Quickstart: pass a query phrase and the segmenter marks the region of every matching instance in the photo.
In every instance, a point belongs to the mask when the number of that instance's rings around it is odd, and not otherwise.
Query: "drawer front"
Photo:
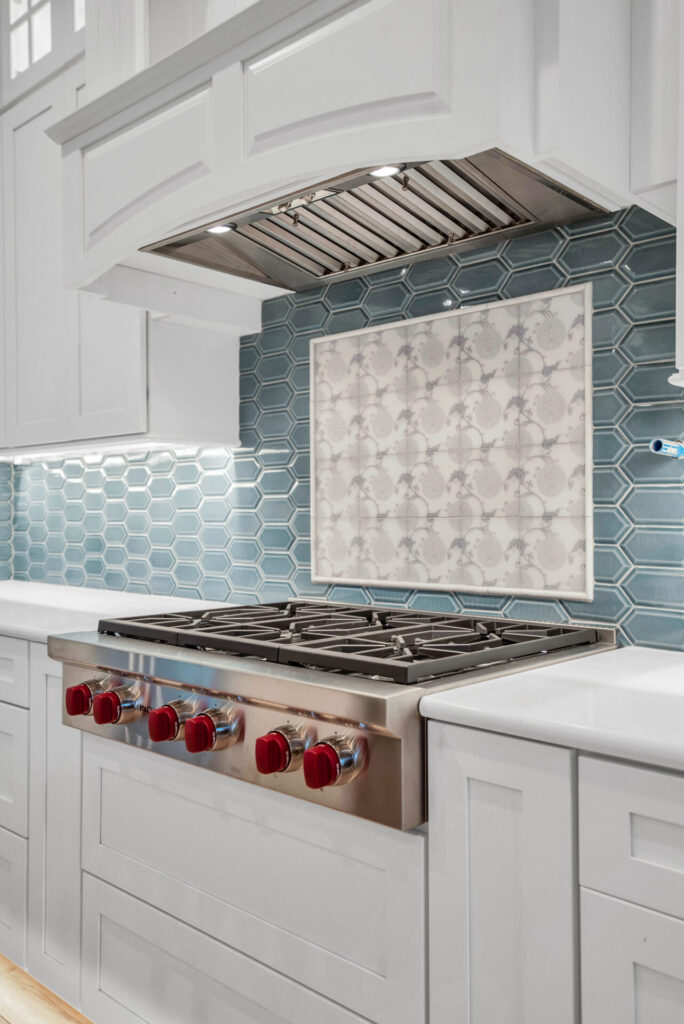
[[[392,830],[179,763],[86,735],[84,745],[83,865],[86,870],[114,884],[370,1020],[406,1024],[421,1024],[425,1010],[425,893],[424,836]]]
[[[29,645],[27,641],[5,636],[0,636],[0,701],[25,707],[29,706]]]
[[[592,891],[581,890],[582,1024],[680,1024],[684,1018],[684,922]]]
[[[0,704],[0,826],[25,837],[28,832],[28,710],[7,704]]]
[[[684,919],[684,777],[582,756],[579,762],[579,832],[580,880],[583,885]]]
[[[27,840],[0,828],[0,953],[19,965],[24,967],[26,956],[27,918]]]
[[[100,1024],[229,1024],[365,1024],[363,1019],[200,932],[85,873],[83,889],[83,936],[82,1013]]]

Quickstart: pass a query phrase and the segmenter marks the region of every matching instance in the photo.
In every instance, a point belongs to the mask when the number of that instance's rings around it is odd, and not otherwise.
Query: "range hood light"
[[[398,166],[389,165],[385,165],[372,170],[370,173],[372,177],[381,178],[393,176],[398,173],[402,169]]]
[[[224,224],[218,224],[206,229],[207,233],[216,234],[223,234],[229,232],[233,230],[233,226]]]

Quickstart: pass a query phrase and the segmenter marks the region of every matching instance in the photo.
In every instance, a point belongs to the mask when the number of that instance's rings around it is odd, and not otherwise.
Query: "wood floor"
[[[92,1024],[92,1023],[4,957],[0,956],[0,1024]]]

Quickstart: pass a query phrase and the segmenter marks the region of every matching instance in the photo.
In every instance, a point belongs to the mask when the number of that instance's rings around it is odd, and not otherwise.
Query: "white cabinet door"
[[[277,972],[113,887],[84,873],[83,919],[84,923],[82,1012],[99,1024],[259,1024],[367,1024],[367,1020],[320,996]]]
[[[4,955],[20,966],[24,967],[26,955],[27,881],[27,840],[19,837],[8,831],[0,828],[0,954]]]
[[[582,988],[582,1024],[680,1024],[684,1018],[684,922],[593,891],[581,890]]]
[[[0,702],[0,827],[5,828],[23,837],[27,837],[28,807],[28,710]]]
[[[87,734],[84,741],[83,868],[214,938],[263,968],[291,979],[318,996],[378,1024],[425,1024],[425,836],[388,828],[179,763],[158,756]]]
[[[9,110],[2,118],[4,251],[5,414],[7,446],[44,445],[63,441],[144,432],[147,425],[146,370],[146,328],[144,312],[65,289],[63,283],[61,149],[44,134],[50,125],[76,108],[83,80],[82,66],[74,67]]]
[[[6,441],[11,446],[64,440],[67,435],[65,389],[66,371],[67,303],[62,281],[61,181],[60,150],[44,133],[62,114],[62,83],[58,78],[31,94],[2,116],[4,243]]]
[[[30,722],[31,756],[29,841],[29,893],[28,968],[30,973],[73,1005],[77,1005],[79,997],[80,917],[81,748],[82,733],[62,724],[62,691],[60,666],[48,658],[46,645],[33,643],[30,652],[31,717]]]
[[[29,703],[29,645],[27,641],[7,636],[0,636],[0,701],[26,707]]]
[[[576,1024],[576,892],[574,858],[574,754],[567,750],[441,723],[428,723],[430,844],[429,849],[430,963],[430,1024]]]

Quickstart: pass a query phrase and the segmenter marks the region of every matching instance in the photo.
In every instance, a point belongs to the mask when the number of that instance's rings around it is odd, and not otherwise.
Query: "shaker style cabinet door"
[[[574,800],[573,794],[574,756],[572,751],[432,721],[428,724],[429,789],[430,1023],[443,1024],[576,1024],[576,893],[573,844]]]
[[[81,757],[82,733],[62,724],[62,687],[60,666],[48,658],[46,645],[33,643],[30,650],[30,688],[31,698],[30,739],[31,761],[30,780],[28,938],[27,966],[30,973],[73,1005],[78,1005],[79,991],[81,888]]]
[[[684,922],[676,919],[603,894],[583,889],[581,896],[582,1001],[582,1024],[680,1024],[684,1018]]]
[[[2,115],[3,203],[4,237],[3,259],[5,355],[4,396],[7,446],[63,441],[67,436],[65,391],[66,381],[67,300],[62,282],[61,179],[61,151],[44,133],[62,114],[62,85],[58,78],[29,96]]]

